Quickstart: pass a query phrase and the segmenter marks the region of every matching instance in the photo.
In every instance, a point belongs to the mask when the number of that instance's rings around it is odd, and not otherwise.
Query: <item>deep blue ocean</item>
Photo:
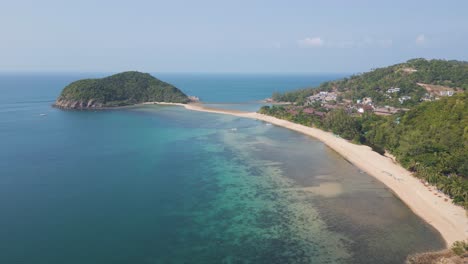
[[[72,81],[84,78],[106,76],[102,74],[4,74],[0,78],[0,263],[32,263],[36,264],[73,263],[348,263],[402,263],[408,254],[441,248],[445,245],[438,232],[419,218],[382,184],[364,173],[315,139],[258,121],[208,113],[192,112],[180,107],[152,105],[105,111],[64,111],[50,107],[63,87]],[[198,96],[206,103],[233,109],[256,110],[260,101],[275,92],[315,86],[323,81],[344,77],[338,74],[317,75],[297,74],[286,75],[264,74],[155,74],[156,77],[175,85],[188,94]]]

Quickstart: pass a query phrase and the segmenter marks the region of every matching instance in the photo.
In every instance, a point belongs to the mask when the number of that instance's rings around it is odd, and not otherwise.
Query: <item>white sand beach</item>
[[[462,207],[454,205],[450,199],[443,194],[438,192],[435,187],[430,186],[426,186],[415,177],[408,171],[388,157],[380,155],[367,146],[354,144],[331,133],[315,128],[305,126],[258,113],[208,108],[200,104],[157,103],[157,104],[174,105],[182,106],[189,110],[231,115],[259,120],[290,129],[313,137],[321,141],[359,168],[383,183],[390,189],[419,216],[431,225],[438,230],[449,246],[454,242],[460,240],[464,240],[468,238],[468,219],[466,211]],[[155,104],[155,102],[145,103],[148,104]]]

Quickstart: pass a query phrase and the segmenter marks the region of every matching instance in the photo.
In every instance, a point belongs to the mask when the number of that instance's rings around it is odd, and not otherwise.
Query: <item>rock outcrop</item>
[[[77,110],[90,109],[96,109],[103,108],[103,104],[98,102],[95,101],[97,100],[92,99],[86,102],[87,101],[78,101],[66,100],[62,100],[58,99],[53,105],[55,107],[63,109],[73,109]]]

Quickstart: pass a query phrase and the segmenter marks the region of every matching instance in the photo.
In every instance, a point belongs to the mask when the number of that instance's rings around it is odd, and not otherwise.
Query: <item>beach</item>
[[[354,144],[331,133],[315,128],[305,126],[288,121],[265,115],[253,112],[247,112],[209,108],[199,104],[184,104],[170,103],[148,102],[147,104],[175,105],[182,106],[189,110],[231,115],[246,118],[259,120],[299,132],[306,135],[316,138],[338,153],[350,162],[368,174],[374,177],[383,183],[392,191],[415,213],[440,232],[440,233],[449,247],[454,241],[464,240],[468,238],[468,218],[465,210],[461,207],[453,204],[450,198],[442,193],[438,192],[436,188],[432,186],[427,186],[400,165],[394,162],[390,157],[382,156],[367,146]]]

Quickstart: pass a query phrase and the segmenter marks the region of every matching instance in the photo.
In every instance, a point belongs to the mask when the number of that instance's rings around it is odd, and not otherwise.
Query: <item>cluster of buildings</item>
[[[434,92],[435,91],[430,91],[423,96],[420,100],[423,101],[432,101],[440,99],[439,96],[443,97],[446,96],[452,96],[456,93],[454,90],[450,90],[446,89],[448,90],[442,90]],[[387,92],[386,97],[391,98],[390,94],[396,93],[400,92],[400,88],[393,88],[393,87],[387,90]],[[398,97],[398,101],[402,104],[406,101],[411,99],[411,96],[405,96]]]
[[[402,111],[408,111],[409,109],[384,105],[386,106],[376,106],[371,97],[366,97],[356,100],[355,102],[347,99],[342,99],[337,100],[338,96],[340,96],[340,92],[336,91],[329,92],[325,91],[321,91],[306,98],[306,102],[305,106],[292,106],[287,110],[290,114],[295,115],[302,113],[321,117],[325,116],[328,111],[335,109],[342,109],[351,114],[355,113],[362,114],[366,112],[372,112],[378,115],[392,115]],[[388,89],[384,90],[383,96],[390,99],[395,98],[402,105],[407,101],[412,99],[412,97],[408,95],[401,95],[403,89],[399,87],[391,87]],[[439,89],[438,91],[430,90],[419,100],[424,101],[431,101],[440,99],[443,96],[452,96],[457,92],[449,89]],[[321,107],[316,109],[313,108],[318,105]],[[391,102],[395,102],[392,99]]]
[[[401,111],[405,111],[406,109],[389,106],[376,106],[371,97],[365,97],[354,102],[347,100],[343,100],[337,103],[338,92],[334,91],[332,92],[322,91],[307,98],[306,105],[312,105],[319,102],[323,109],[332,110],[340,107],[350,113],[356,113],[362,114],[366,112],[373,112],[378,115],[391,115]],[[391,98],[401,92],[402,89],[398,87],[392,87],[386,90],[385,97]],[[304,113],[322,116],[326,113],[320,112],[313,108],[305,106],[307,107],[301,110]],[[401,105],[406,101],[411,99],[411,96],[403,95],[397,98]],[[290,114],[295,114],[299,113],[299,109],[289,109]]]
[[[317,94],[307,97],[307,103],[310,104],[314,103],[315,102],[325,103],[338,100],[337,99],[337,93],[335,92],[330,92],[322,91]]]
[[[362,114],[366,112],[373,112],[378,115],[391,115],[397,113],[402,110],[402,109],[389,106],[377,107],[379,106],[369,105],[357,105],[355,109],[356,109],[358,113]]]
[[[391,94],[396,94],[400,92],[401,90],[401,88],[397,87],[392,87],[388,89],[385,94],[387,98],[392,98]],[[398,98],[398,102],[399,100],[400,104],[402,104],[406,101],[411,99],[411,97],[409,96],[402,96]]]
[[[368,97],[363,97],[365,98],[356,101],[356,105],[353,107],[357,112],[361,114],[365,112],[373,112],[378,115],[391,115],[396,113],[402,110],[402,109],[389,106],[387,106],[379,107],[373,104],[372,98]],[[405,96],[402,97],[406,98]]]
[[[372,112],[378,115],[391,115],[408,109],[399,108],[390,106],[376,106],[373,101],[371,97],[365,97],[361,99],[356,100],[354,104],[349,100],[344,100],[340,103],[336,103],[336,98],[338,94],[335,92],[321,92],[307,98],[307,105],[310,105],[304,107],[291,105],[287,111],[290,115],[296,115],[300,113],[308,114],[320,117],[324,117],[326,114],[326,112],[322,112],[309,106],[316,102],[320,102],[321,107],[329,111],[333,109],[340,108],[344,109],[347,113],[356,113],[362,114],[366,112]],[[411,97],[407,96],[400,96],[401,102],[411,99]]]
[[[452,90],[442,90],[437,93],[425,93],[423,97],[422,96],[421,101],[430,101],[439,100],[440,98],[439,96],[444,97],[446,96],[450,97],[454,95],[456,92]],[[437,94],[439,95],[438,97]]]

